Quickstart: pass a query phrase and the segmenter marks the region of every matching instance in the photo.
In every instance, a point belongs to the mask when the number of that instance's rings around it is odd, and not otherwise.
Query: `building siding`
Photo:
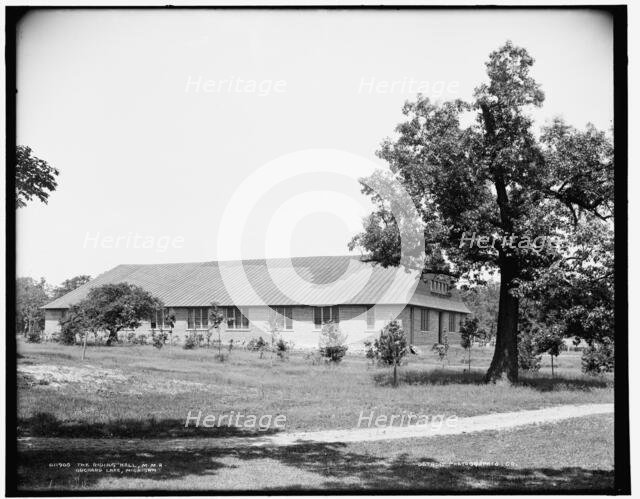
[[[56,340],[61,328],[60,321],[63,317],[67,309],[46,309],[45,312],[45,319],[44,340]]]
[[[367,329],[366,315],[367,305],[348,305],[339,307],[340,328],[347,336],[347,342],[354,351],[362,348],[364,341],[374,339],[389,321],[396,319],[400,321],[407,335],[409,342],[416,345],[432,345],[438,341],[438,310],[431,309],[428,332],[421,331],[421,307],[412,306],[376,305],[375,310],[375,328]],[[293,306],[292,311],[293,329],[279,331],[285,341],[292,342],[294,348],[311,348],[319,345],[320,331],[316,329],[314,322],[314,306]],[[226,345],[232,338],[237,346],[261,335],[265,340],[270,341],[269,320],[272,309],[263,306],[242,308],[249,320],[249,328],[245,330],[227,329],[225,321],[221,328],[221,339]],[[182,344],[188,334],[187,323],[188,308],[172,308],[176,318],[171,340],[176,344]],[[45,309],[45,338],[53,340],[60,329],[59,322],[65,310],[53,309]],[[138,337],[145,335],[150,342],[151,336],[151,325],[149,321],[143,321],[140,327],[133,331],[120,331],[118,337],[123,340],[127,339],[132,332]],[[443,312],[442,317],[442,329],[448,329],[448,312]],[[449,333],[449,342],[459,341],[459,333]],[[217,340],[217,333],[214,332],[210,340]],[[197,330],[202,334],[206,339],[206,330]]]

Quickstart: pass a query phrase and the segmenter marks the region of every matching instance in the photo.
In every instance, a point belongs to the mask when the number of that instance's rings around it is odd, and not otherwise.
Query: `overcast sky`
[[[379,163],[374,153],[383,138],[392,134],[405,100],[414,98],[417,90],[438,99],[470,98],[474,87],[484,80],[487,55],[508,39],[528,49],[536,60],[533,73],[547,95],[544,107],[535,114],[538,125],[559,114],[578,128],[590,121],[603,130],[612,126],[612,21],[604,14],[589,10],[379,11],[206,11],[202,10],[76,11],[32,12],[20,25],[18,48],[17,141],[60,170],[59,185],[46,206],[36,201],[18,211],[18,276],[44,277],[53,284],[79,274],[97,275],[121,263],[166,263],[270,256],[347,254],[347,241],[357,232],[369,207],[353,178],[334,173],[316,174],[324,169],[348,171],[352,162]],[[271,175],[271,168],[294,175],[301,164],[317,166],[316,172],[276,184],[247,180],[257,173]],[[251,215],[251,223],[236,221],[234,214],[239,201]]]

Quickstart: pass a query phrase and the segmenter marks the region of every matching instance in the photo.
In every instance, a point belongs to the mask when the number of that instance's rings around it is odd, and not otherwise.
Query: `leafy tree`
[[[558,328],[554,328],[554,329],[542,331],[536,340],[536,349],[538,353],[549,353],[551,360],[552,378],[555,378],[554,367],[554,357],[558,357],[561,351],[566,349],[562,336],[558,333]]]
[[[425,235],[426,264],[422,272],[468,278],[471,283],[481,282],[486,271],[500,274],[495,353],[486,375],[487,382],[506,378],[512,384],[518,377],[518,333],[519,307],[525,283],[532,282],[548,272],[551,265],[566,256],[572,235],[584,218],[610,221],[613,215],[613,147],[609,136],[589,125],[581,132],[557,119],[545,126],[539,136],[534,129],[530,110],[543,104],[544,94],[530,73],[534,60],[525,49],[508,42],[490,55],[486,65],[488,81],[475,88],[473,102],[453,101],[438,103],[419,95],[416,101],[406,103],[402,111],[407,119],[396,127],[397,137],[384,141],[378,155],[389,163],[391,171],[412,197],[422,219],[414,223]],[[351,240],[351,247],[361,246],[372,260],[385,265],[411,264],[400,260],[400,245],[398,224],[384,199],[365,185],[362,191],[370,195],[378,208],[365,222],[364,232]],[[532,243],[539,236],[556,238],[557,247],[540,250]],[[473,233],[492,238],[480,245],[467,242]],[[475,121],[467,125],[469,115],[475,116]]]
[[[171,347],[173,344],[173,330],[175,326],[176,318],[175,313],[173,309],[169,308],[170,309],[164,309],[164,324],[169,327],[169,343]]]
[[[396,320],[392,320],[380,333],[380,337],[374,341],[373,348],[375,353],[374,355],[380,362],[393,367],[393,387],[398,385],[397,367],[401,364],[402,359],[408,354],[408,347],[407,338],[404,330]]]
[[[52,301],[70,292],[87,283],[91,280],[91,275],[79,275],[69,279],[63,281],[60,286],[54,288],[53,292]]]
[[[212,302],[211,307],[209,311],[209,327],[208,331],[216,330],[218,337],[218,360],[223,361],[224,357],[222,351],[221,331],[220,327],[223,322],[225,318],[224,315],[216,302]]]
[[[341,331],[338,324],[332,321],[330,321],[322,325],[319,343],[319,354],[330,362],[339,363],[345,355],[348,348],[346,344],[347,335]]]
[[[374,342],[368,340],[364,341],[365,353],[366,358],[370,361],[372,365],[374,365],[378,357],[378,353],[375,344],[376,340],[374,340]]]
[[[28,201],[35,197],[46,204],[50,193],[56,189],[57,185],[55,177],[59,174],[58,170],[50,166],[47,162],[32,155],[32,150],[28,147],[19,145],[16,149],[16,208],[25,207]]]
[[[47,283],[43,277],[38,281],[30,277],[19,277],[16,282],[16,333],[21,333],[26,336],[35,331],[42,331],[44,328],[44,311],[40,308],[50,301]]]
[[[487,335],[486,330],[479,328],[479,319],[475,317],[473,318],[467,318],[463,323],[460,329],[460,343],[463,348],[468,351],[468,359],[469,373],[471,370],[471,351],[474,341],[482,341]]]
[[[86,330],[86,324],[85,319],[78,305],[71,305],[64,316],[60,320],[61,331],[58,340],[61,344],[68,345],[75,345],[77,336],[82,336]]]
[[[99,320],[99,316],[96,309],[88,307],[86,300],[70,306],[65,315],[60,321],[61,331],[59,338],[60,342],[67,345],[72,345],[76,343],[76,337],[81,336],[83,344],[82,360],[85,359],[88,336],[91,332],[95,334],[101,327]]]
[[[606,339],[613,342],[615,329],[614,314],[614,237],[612,225],[595,217],[584,218],[571,235],[571,254],[551,267],[548,272],[541,274],[537,280],[526,284],[525,291],[535,310],[536,321],[546,324],[549,328],[557,328],[560,335],[585,340],[589,345]]]
[[[107,284],[91,289],[87,297],[78,304],[95,330],[105,330],[109,333],[106,344],[110,346],[113,341],[117,341],[117,333],[124,329],[136,329],[141,325],[142,321],[147,319],[155,313],[156,309],[162,307],[161,301],[140,287],[127,283],[120,283],[116,284]]]
[[[268,322],[270,337],[270,345],[269,350],[271,353],[271,361],[273,360],[273,356],[276,351],[276,344],[280,337],[281,327],[278,315],[275,310],[271,308],[269,312],[269,317]]]

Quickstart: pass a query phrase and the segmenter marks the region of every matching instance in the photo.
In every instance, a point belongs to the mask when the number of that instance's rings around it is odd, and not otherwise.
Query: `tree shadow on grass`
[[[539,391],[589,391],[596,388],[608,388],[613,387],[613,381],[603,377],[589,377],[585,376],[576,378],[559,376],[552,378],[548,376],[532,373],[520,373],[518,382],[520,386],[530,387]],[[399,380],[401,384],[416,385],[451,385],[470,384],[481,385],[486,384],[484,378],[485,372],[480,370],[462,371],[447,369],[421,370],[406,370],[399,370]],[[392,372],[380,372],[373,375],[374,381],[381,386],[391,386],[393,382]]]
[[[533,373],[529,373],[519,376],[519,383],[523,386],[534,388],[539,391],[589,391],[593,389],[606,388],[613,388],[614,384],[612,379],[596,376],[586,376],[573,378],[571,377],[557,376],[554,378]]]
[[[195,420],[191,420],[188,427],[185,426],[186,419],[167,419],[159,420],[155,418],[141,419],[120,419],[103,422],[94,423],[83,421],[64,421],[49,413],[41,412],[27,418],[18,418],[18,437],[39,437],[92,438],[102,439],[115,438],[157,439],[168,438],[211,438],[234,437],[260,437],[277,433],[282,430],[270,427],[260,430],[258,426],[259,418],[254,426],[245,427],[226,424],[227,419],[219,426],[207,427],[203,426],[203,420],[207,415],[203,413],[199,425],[195,427]],[[241,418],[240,425],[245,422]]]
[[[163,490],[164,481],[188,478],[184,488],[193,488],[193,478],[197,477],[197,485],[207,490],[225,486],[219,475],[227,469],[242,467],[242,461],[248,461],[240,476],[247,482],[232,485],[249,490],[290,490],[311,489],[336,490],[355,489],[387,491],[405,490],[448,491],[490,490],[495,491],[517,490],[536,491],[554,490],[589,491],[607,491],[613,488],[613,471],[596,470],[577,467],[553,468],[516,468],[501,466],[475,466],[441,463],[429,457],[419,459],[403,454],[390,458],[348,451],[346,444],[306,444],[288,447],[215,447],[204,445],[187,449],[177,446],[173,449],[154,450],[152,446],[142,444],[136,449],[119,449],[111,447],[65,451],[59,448],[45,449],[24,449],[19,453],[18,490],[67,490],[76,488],[93,489],[106,487],[98,482],[108,477],[114,478],[116,487],[118,478],[137,478],[136,489]],[[102,463],[118,462],[138,466],[151,463],[162,466],[153,473],[118,472],[78,473],[76,463]],[[49,466],[53,462],[71,463],[69,467],[59,468]],[[281,466],[265,465],[255,460],[270,460]]]

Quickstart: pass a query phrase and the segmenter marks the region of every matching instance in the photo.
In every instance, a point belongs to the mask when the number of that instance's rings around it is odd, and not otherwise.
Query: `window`
[[[455,332],[456,330],[456,324],[455,317],[455,313],[450,312],[449,315],[449,331],[451,332]]]
[[[429,310],[427,309],[422,309],[421,312],[421,331],[429,331]]]
[[[249,321],[247,317],[246,310],[244,314],[238,307],[227,307],[226,310],[227,325],[227,329],[244,330],[249,329]]]
[[[338,323],[339,321],[339,306],[330,307],[332,306],[327,306],[325,307],[314,307],[314,323],[315,329],[321,329],[322,325],[331,321]]]
[[[208,329],[208,308],[204,307],[199,307],[197,308],[189,308],[187,311],[187,329],[191,330],[195,330]]]
[[[275,319],[277,327],[281,330],[293,330],[292,307],[271,307],[275,314]]]
[[[367,330],[371,330],[375,329],[375,307],[371,306],[367,308],[366,315],[366,326]]]
[[[439,281],[431,280],[430,283],[430,290],[433,292],[440,294],[448,294],[449,292],[449,288],[450,288],[449,284]]]
[[[151,329],[164,329],[164,309],[156,309],[154,313],[150,319],[150,323]]]

